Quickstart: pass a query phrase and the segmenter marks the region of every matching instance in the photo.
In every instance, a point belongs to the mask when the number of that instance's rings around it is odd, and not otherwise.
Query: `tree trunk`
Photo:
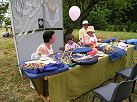
[[[72,23],[71,22],[69,28],[66,29],[65,34],[66,35],[71,34],[75,28],[74,24]]]

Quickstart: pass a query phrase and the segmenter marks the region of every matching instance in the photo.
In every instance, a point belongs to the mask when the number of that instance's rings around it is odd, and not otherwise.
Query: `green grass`
[[[5,30],[0,28],[0,102],[43,102],[43,101],[38,95],[35,90],[31,89],[29,85],[29,80],[26,78],[23,79],[20,75],[19,72],[17,64],[17,60],[15,50],[14,42],[13,37],[3,38],[2,37],[2,32],[6,31]],[[96,31],[96,35],[99,36],[103,36],[104,38],[108,38],[113,36],[114,37],[118,38],[120,34],[120,38],[125,39],[127,39],[127,37],[132,38],[137,38],[137,33],[118,32],[112,32]],[[92,93],[91,91],[84,94],[78,98],[74,100],[71,101],[73,102],[89,102],[90,100],[91,95],[92,97]],[[132,100],[135,102],[137,102],[137,86],[136,89],[136,94],[132,95]],[[77,36],[78,32],[78,30],[75,30],[73,33],[75,37]],[[94,102],[99,102],[98,99]],[[128,102],[127,100],[123,102]]]
[[[112,37],[116,38],[118,40],[116,41],[122,40],[133,39],[137,39],[137,33],[131,32],[116,32],[102,31],[96,30],[96,32],[95,33],[97,37],[103,37],[103,39],[108,39]],[[78,39],[78,31],[80,30],[76,29],[75,29],[72,34],[73,34],[76,39],[77,41]]]
[[[21,78],[19,72],[17,64],[17,60],[15,50],[13,37],[3,38],[2,37],[2,32],[6,31],[4,30],[6,29],[0,29],[0,102],[43,102],[38,95],[35,90],[32,90],[29,86],[29,81],[30,80]]]

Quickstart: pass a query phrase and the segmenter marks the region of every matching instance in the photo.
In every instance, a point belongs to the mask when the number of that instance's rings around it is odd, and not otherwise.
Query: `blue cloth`
[[[29,73],[36,74],[40,73],[41,72],[37,69],[23,69],[23,71],[25,71]]]
[[[113,50],[108,53],[107,53],[112,61],[114,61],[120,58],[125,55],[126,55],[126,53],[123,49],[113,46],[110,47],[113,49]],[[98,46],[98,49],[102,51],[104,51],[105,47],[106,46]]]
[[[116,39],[114,38],[110,38],[109,40],[114,42]]]
[[[30,79],[42,78],[43,77],[53,75],[64,71],[69,70],[69,67],[66,63],[65,65],[62,61],[62,63],[54,63],[56,64],[51,63],[46,66],[43,68],[39,68],[35,69],[38,71],[36,73],[34,70],[30,69],[28,70],[27,68],[27,70],[23,68],[22,70],[25,75]]]
[[[110,43],[112,41],[113,43],[116,39],[115,38],[111,38],[109,39],[104,41],[103,43]]]
[[[135,50],[137,50],[137,39],[128,39],[127,42],[127,44],[130,44],[135,45]]]
[[[115,49],[109,53],[109,56],[112,61],[114,61],[120,58],[125,55],[126,55],[126,52],[124,50],[113,46],[112,48]]]
[[[59,51],[58,53],[55,54],[55,59],[61,59],[62,55]]]
[[[106,40],[102,43],[110,43],[110,40]]]
[[[93,50],[91,49],[93,48],[85,47],[80,47],[82,48],[77,48],[72,51],[74,53],[86,53]]]
[[[103,51],[104,51],[105,47],[106,46],[103,46],[99,45],[98,48],[98,50]]]
[[[45,70],[43,71],[49,71],[56,70],[60,68],[62,68],[66,65],[63,63],[58,63],[60,64],[56,63],[52,63],[48,64],[46,67],[45,65],[43,69]]]

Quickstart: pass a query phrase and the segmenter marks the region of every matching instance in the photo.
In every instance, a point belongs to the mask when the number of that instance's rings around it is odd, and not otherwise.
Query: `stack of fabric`
[[[34,69],[21,67],[23,73],[30,79],[42,78],[43,77],[52,75],[58,73],[68,70],[69,70],[69,66],[68,65],[63,63],[64,62],[61,62],[57,63],[50,63],[42,68],[36,68]]]
[[[117,39],[113,38],[111,38],[109,39],[104,41],[103,43],[108,43],[113,42]]]
[[[126,55],[126,51],[123,50],[123,49],[116,47],[112,46],[112,50],[113,49],[109,54],[109,56],[112,61],[114,61],[120,58],[125,55]]]
[[[120,58],[125,55],[126,55],[126,51],[120,48],[114,46],[110,46],[106,45],[107,46],[100,46],[102,45],[98,46],[99,50],[103,51],[104,52],[109,55],[110,59],[113,61],[114,61]]]

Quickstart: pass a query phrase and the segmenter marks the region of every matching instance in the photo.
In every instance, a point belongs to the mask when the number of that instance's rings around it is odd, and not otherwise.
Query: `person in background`
[[[66,38],[67,44],[65,44],[65,51],[67,51],[78,47],[80,46],[73,41],[74,40],[74,36],[71,34],[67,35]]]
[[[87,32],[83,37],[83,45],[88,46],[92,46],[90,47],[94,46],[93,47],[95,46],[97,41],[98,41],[95,34],[94,33],[95,31],[93,26],[88,26],[87,31]]]
[[[52,44],[55,43],[56,37],[55,36],[55,32],[53,31],[47,31],[43,33],[43,43],[40,45],[39,45],[35,54],[35,59],[38,59],[42,57],[42,56],[47,57],[45,56],[49,56],[54,53],[53,52]]]
[[[88,21],[86,20],[85,19],[82,23],[82,27],[83,26],[79,31],[79,39],[81,42],[84,35],[85,33],[86,35],[86,31],[89,25]]]

